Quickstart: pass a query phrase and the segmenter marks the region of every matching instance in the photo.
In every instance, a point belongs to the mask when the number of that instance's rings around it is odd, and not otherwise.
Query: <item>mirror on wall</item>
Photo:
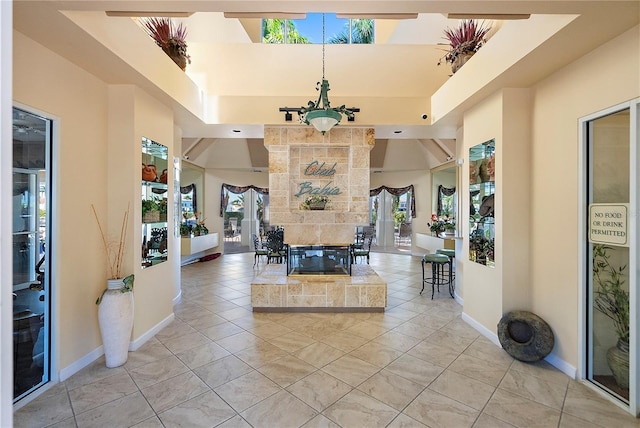
[[[471,261],[491,267],[495,266],[494,242],[495,238],[495,213],[494,209],[495,187],[495,140],[492,139],[481,144],[471,147],[469,153],[469,174],[470,180],[469,187],[470,191],[469,244],[469,257]]]
[[[141,267],[145,268],[167,261],[168,251],[168,221],[167,217],[168,207],[168,148],[143,136],[142,141],[142,175],[141,179],[142,231]]]
[[[191,226],[195,226],[196,222],[196,215],[201,216],[197,213],[203,212],[204,204],[204,169],[193,164],[183,161],[180,179],[181,218],[181,225]]]
[[[431,179],[432,187],[431,191],[432,199],[432,208],[431,212],[436,214],[439,218],[443,218],[455,222],[458,217],[458,208],[457,175],[457,169],[454,162],[450,162],[431,169]]]

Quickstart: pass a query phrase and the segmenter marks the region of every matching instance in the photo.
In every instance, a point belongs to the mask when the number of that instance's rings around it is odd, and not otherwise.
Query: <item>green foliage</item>
[[[626,270],[627,266],[623,266],[615,267],[611,265],[609,251],[612,247],[600,244],[593,245],[593,276],[594,282],[598,284],[598,289],[594,290],[594,304],[595,308],[611,319],[619,339],[627,343],[629,342],[629,293],[623,287],[626,275],[624,271]]]
[[[398,226],[406,221],[406,212],[398,211],[397,210],[394,214],[394,221],[396,226]]]
[[[292,20],[284,19],[263,19],[263,43],[276,44],[280,44],[285,43],[285,24],[287,29],[287,38],[286,43],[291,44],[308,44],[311,42],[305,37],[300,35],[295,26],[295,24]]]
[[[331,37],[327,40],[327,43],[332,44],[349,44],[349,28],[351,24],[351,44],[374,44],[374,21],[371,19],[350,19],[351,23],[347,22],[343,31],[338,34]]]
[[[142,215],[144,216],[145,213],[149,212],[160,211],[160,204],[153,198],[150,199],[142,200]]]
[[[133,291],[134,283],[134,274],[132,274],[122,279],[123,286],[118,290],[122,293],[131,292]],[[100,304],[105,293],[106,293],[107,289],[105,289],[100,296],[96,301],[96,305]]]

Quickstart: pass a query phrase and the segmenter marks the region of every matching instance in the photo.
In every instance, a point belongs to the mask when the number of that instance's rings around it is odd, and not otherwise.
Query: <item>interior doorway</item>
[[[12,201],[13,293],[13,328],[14,402],[23,398],[49,381],[50,361],[50,284],[49,275],[52,256],[49,243],[51,218],[50,178],[51,135],[52,121],[18,108],[13,108],[13,196]]]
[[[637,270],[639,254],[637,250],[638,219],[633,213],[637,212],[638,196],[638,130],[640,126],[640,104],[637,100],[598,113],[581,121],[581,129],[585,158],[585,213],[584,270],[583,307],[584,321],[582,374],[588,382],[637,416],[640,410],[640,397],[638,393],[638,316],[640,307],[637,284],[638,276]]]

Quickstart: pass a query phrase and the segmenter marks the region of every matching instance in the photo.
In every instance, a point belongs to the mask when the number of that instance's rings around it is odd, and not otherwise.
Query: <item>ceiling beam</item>
[[[444,142],[439,139],[435,139],[435,138],[431,140],[434,141],[438,147],[439,147],[448,155],[446,156],[452,158],[454,157],[454,153],[446,146]]]
[[[195,12],[187,12],[169,11],[165,12],[155,11],[105,11],[107,16],[116,17],[166,17],[187,18],[191,16]]]

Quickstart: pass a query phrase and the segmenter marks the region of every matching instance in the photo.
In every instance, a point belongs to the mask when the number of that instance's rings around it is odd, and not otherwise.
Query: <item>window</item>
[[[280,44],[322,44],[322,13],[308,13],[305,19],[263,19],[262,25],[263,43]],[[374,44],[374,19],[353,19],[337,18],[335,14],[325,14],[325,43],[332,44]]]

